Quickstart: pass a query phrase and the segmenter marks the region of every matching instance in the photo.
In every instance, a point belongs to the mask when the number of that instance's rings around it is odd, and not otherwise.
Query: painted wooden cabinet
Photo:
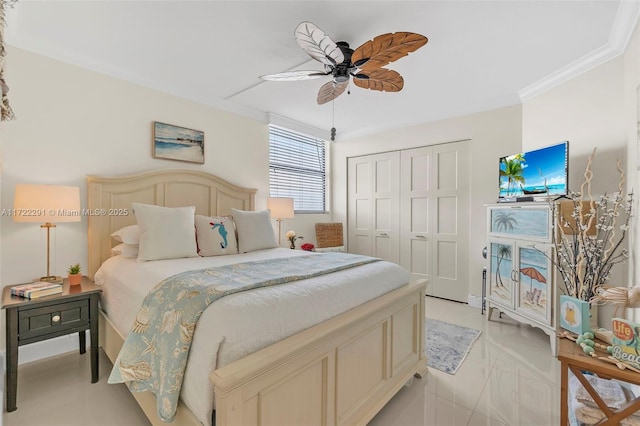
[[[542,329],[550,338],[552,353],[556,355],[556,335],[555,312],[558,298],[555,283],[555,273],[552,261],[553,252],[552,237],[554,222],[553,208],[545,203],[492,204],[487,207],[488,250],[487,263],[487,304],[489,321],[493,310],[497,309],[515,320]]]

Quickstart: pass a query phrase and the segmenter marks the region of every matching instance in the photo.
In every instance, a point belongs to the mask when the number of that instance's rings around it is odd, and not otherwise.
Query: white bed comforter
[[[194,335],[180,398],[204,425],[210,425],[214,397],[213,386],[208,378],[208,373],[265,347],[397,288],[408,282],[408,273],[396,264],[380,261],[310,279],[233,294],[212,303],[199,319]],[[127,336],[129,329],[146,294],[163,279],[187,270],[200,269],[234,263],[303,255],[308,252],[277,248],[236,255],[143,262],[116,256],[106,261],[95,275],[95,283],[103,288],[101,303],[110,320],[123,337]]]

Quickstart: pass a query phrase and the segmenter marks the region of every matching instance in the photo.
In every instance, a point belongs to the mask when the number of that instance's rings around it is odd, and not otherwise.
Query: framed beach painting
[[[204,164],[204,132],[159,122],[153,122],[153,158],[174,160]]]

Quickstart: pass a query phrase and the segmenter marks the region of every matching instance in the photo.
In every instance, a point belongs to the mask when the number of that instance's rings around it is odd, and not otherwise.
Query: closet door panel
[[[432,206],[435,210],[431,215],[433,232],[432,237],[432,257],[434,274],[430,278],[433,295],[466,303],[469,290],[468,271],[469,196],[469,176],[468,141],[437,145],[433,147],[435,186],[432,192]]]
[[[374,222],[374,233],[372,255],[394,263],[399,263],[399,214],[400,208],[399,204],[400,194],[400,153],[396,151],[372,156],[372,169],[373,175],[371,181],[375,183],[372,199]]]
[[[400,223],[401,222],[400,264],[410,272],[410,279],[415,280],[424,278],[429,279],[431,275],[431,218],[430,209],[433,178],[433,164],[432,147],[424,147],[401,151]],[[430,286],[427,286],[427,294],[430,290]]]
[[[348,248],[349,252],[358,254],[372,256],[372,221],[373,217],[371,205],[372,189],[373,186],[371,180],[372,173],[371,168],[372,163],[370,157],[357,157],[348,159],[348,207],[347,228]]]

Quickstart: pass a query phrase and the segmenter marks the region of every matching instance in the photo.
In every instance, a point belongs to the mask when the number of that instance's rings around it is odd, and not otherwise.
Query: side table
[[[83,277],[81,285],[69,286],[68,279],[64,280],[62,293],[34,299],[28,299],[11,295],[11,285],[5,286],[3,290],[1,308],[6,310],[6,410],[10,412],[16,410],[18,359],[18,347],[24,345],[60,336],[78,332],[79,338],[79,352],[83,355],[86,351],[86,330],[90,330],[91,383],[96,383],[99,377],[98,362],[98,301],[101,290],[88,277]]]
[[[613,379],[633,384],[640,385],[640,374],[627,369],[621,370],[616,365],[593,358],[585,354],[580,346],[568,339],[559,339],[559,346],[558,359],[561,363],[561,426],[567,426],[569,417],[568,412],[568,396],[569,392],[568,371],[571,370],[592,397],[606,418],[602,420],[597,425],[618,425],[621,419],[626,418],[640,409],[640,397],[635,398],[619,410],[613,410],[607,407],[602,399],[584,376],[581,370],[585,370],[597,374],[598,378]]]

